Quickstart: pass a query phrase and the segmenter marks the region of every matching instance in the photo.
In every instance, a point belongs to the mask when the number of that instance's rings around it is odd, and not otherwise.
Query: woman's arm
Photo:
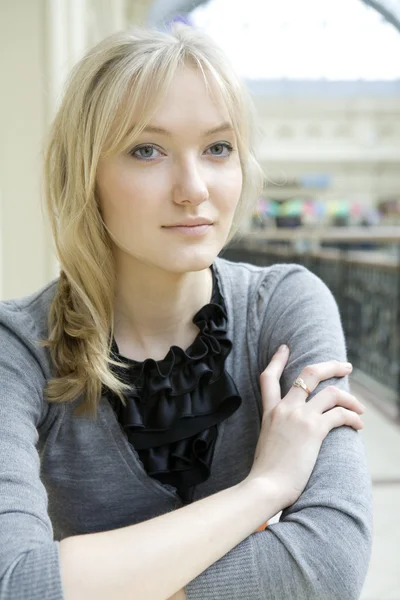
[[[186,594],[184,589],[181,590],[172,596],[169,600],[186,600]]]
[[[251,534],[267,519],[281,510],[278,491],[267,487],[262,483],[254,481],[239,484],[169,513],[141,523],[116,530],[67,538],[60,542],[61,573],[66,600],[125,600],[130,597],[145,600],[164,600],[172,596],[174,600],[185,598],[183,587]]]

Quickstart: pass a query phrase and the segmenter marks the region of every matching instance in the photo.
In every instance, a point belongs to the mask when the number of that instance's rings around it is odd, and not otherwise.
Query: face
[[[179,273],[204,269],[210,265],[223,247],[228,236],[234,213],[242,190],[242,173],[235,136],[226,110],[221,102],[216,103],[207,91],[201,75],[193,68],[185,67],[176,74],[168,91],[151,122],[127,153],[105,158],[100,162],[97,175],[98,196],[104,222],[112,235],[114,256],[130,260],[133,265],[136,261],[172,272]],[[182,230],[168,227],[194,218],[203,218],[213,223],[200,235],[188,235],[189,229]]]

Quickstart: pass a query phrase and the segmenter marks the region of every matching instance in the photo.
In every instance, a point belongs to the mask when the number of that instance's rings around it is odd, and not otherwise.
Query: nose
[[[177,167],[175,177],[175,183],[173,187],[173,198],[175,203],[194,204],[199,204],[208,199],[209,195],[207,184],[201,169],[194,158],[193,160]]]

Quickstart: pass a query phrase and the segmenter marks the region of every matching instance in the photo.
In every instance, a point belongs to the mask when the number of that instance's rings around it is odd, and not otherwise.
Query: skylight
[[[212,0],[192,10],[190,20],[194,26],[204,30],[217,40],[228,55],[241,76],[247,79],[279,79],[316,80],[323,79],[341,81],[364,80],[400,80],[400,35],[394,26],[386,21],[377,11],[358,0]]]

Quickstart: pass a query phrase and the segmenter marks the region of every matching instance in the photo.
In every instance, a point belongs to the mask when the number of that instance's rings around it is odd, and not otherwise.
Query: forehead
[[[208,87],[204,79],[203,75],[197,67],[182,66],[173,76],[170,84],[165,92],[156,103],[156,108],[151,119],[151,125],[170,129],[175,128],[183,130],[187,127],[197,127],[202,130],[211,129],[224,122],[231,122],[229,112],[220,89],[212,77],[208,77]]]

